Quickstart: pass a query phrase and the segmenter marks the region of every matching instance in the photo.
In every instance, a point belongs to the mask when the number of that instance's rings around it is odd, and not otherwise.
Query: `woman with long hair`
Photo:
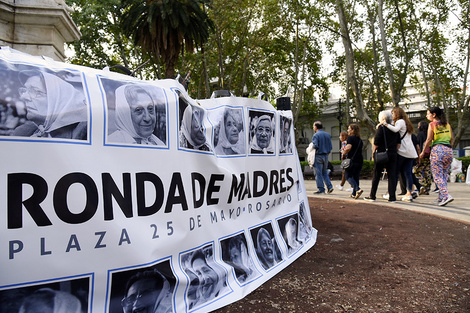
[[[413,160],[418,157],[415,146],[413,144],[411,135],[413,134],[414,128],[405,111],[399,107],[395,107],[392,111],[392,115],[395,125],[384,122],[378,125],[383,125],[393,132],[400,134],[400,146],[398,150],[397,165],[397,175],[402,174],[406,180],[406,186],[407,192],[401,200],[411,202],[413,199],[412,195],[413,181],[412,174]]]
[[[427,112],[426,116],[430,122],[428,129],[427,138],[420,156],[420,159],[425,158],[425,152],[427,148],[431,147],[430,160],[432,173],[436,184],[439,189],[439,195],[437,201],[436,201],[439,206],[443,206],[454,200],[453,198],[448,192],[447,185],[448,175],[448,171],[451,165],[453,157],[452,149],[453,137],[451,126],[447,121],[443,111],[437,107],[432,107]]]
[[[346,179],[353,189],[352,193],[350,196],[351,198],[358,199],[363,192],[359,185],[359,181],[360,173],[362,169],[363,163],[362,149],[363,145],[360,135],[360,129],[359,125],[355,124],[350,124],[348,127],[348,133],[347,144],[342,153],[349,155],[348,156],[351,160],[351,165],[345,169],[345,175]]]

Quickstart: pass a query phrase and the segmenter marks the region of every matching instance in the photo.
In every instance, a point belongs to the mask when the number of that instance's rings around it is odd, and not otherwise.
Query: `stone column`
[[[64,61],[65,57],[64,48],[64,44],[67,42],[78,40],[81,34],[71,18],[69,14],[70,8],[65,4],[64,0],[0,0],[0,46],[9,46],[14,49],[33,55],[43,55],[58,61]]]

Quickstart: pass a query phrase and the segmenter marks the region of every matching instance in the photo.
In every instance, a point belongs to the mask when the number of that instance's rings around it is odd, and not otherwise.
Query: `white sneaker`
[[[404,195],[406,196],[402,197],[401,201],[410,202],[414,199],[413,198],[412,195]]]
[[[382,196],[384,199],[389,199],[389,194],[387,193]]]
[[[346,191],[348,192],[352,192],[353,190],[352,186],[351,188],[347,189]]]
[[[447,195],[449,196],[445,199],[444,199],[437,204],[440,206],[444,206],[449,203],[453,201],[454,200],[452,196],[451,195]]]
[[[336,185],[336,188],[341,191],[345,190],[344,189],[344,187],[340,185]]]

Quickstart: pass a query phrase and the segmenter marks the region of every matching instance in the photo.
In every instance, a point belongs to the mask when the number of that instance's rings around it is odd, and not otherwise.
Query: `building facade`
[[[65,57],[64,47],[65,43],[80,39],[80,33],[77,27],[69,15],[70,9],[63,0],[0,0],[0,46],[7,46],[19,51],[33,55],[41,55],[49,57],[57,61],[64,61]]]

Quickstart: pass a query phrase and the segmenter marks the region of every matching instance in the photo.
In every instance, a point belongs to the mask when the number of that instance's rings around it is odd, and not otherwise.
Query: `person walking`
[[[427,112],[426,118],[430,121],[427,138],[420,156],[421,160],[425,158],[425,152],[427,148],[431,147],[430,160],[432,173],[435,182],[439,190],[439,195],[437,201],[436,201],[439,206],[444,206],[454,200],[452,196],[448,192],[447,186],[448,172],[452,162],[453,157],[452,150],[453,136],[451,126],[447,121],[444,112],[438,107],[432,107]]]
[[[419,159],[419,163],[415,169],[415,175],[419,180],[421,187],[419,193],[421,195],[429,195],[431,187],[432,180],[430,160],[430,151],[431,151],[430,147],[425,151],[423,150],[425,141],[427,140],[428,124],[425,120],[418,123],[418,136],[417,134],[418,142],[419,147],[420,145],[421,152],[424,152],[423,157]]]
[[[341,160],[343,160],[346,158],[346,154],[343,153],[345,148],[347,144],[347,140],[348,134],[346,131],[342,131],[339,137],[341,144],[340,152]],[[345,175],[345,171],[346,170],[342,169],[342,178],[340,184],[335,187],[342,191],[344,190],[344,185],[346,181]],[[347,191],[352,191],[352,187],[346,190]]]
[[[360,173],[362,169],[363,163],[362,149],[363,145],[362,141],[360,137],[360,130],[359,125],[355,124],[350,124],[348,127],[348,135],[347,144],[343,152],[348,155],[351,160],[351,165],[345,169],[345,175],[346,179],[353,189],[350,197],[356,199],[360,197],[363,192],[359,185],[359,181]]]
[[[401,172],[404,176],[406,180],[406,186],[407,192],[401,200],[410,202],[413,200],[412,193],[413,182],[412,175],[413,160],[418,157],[415,146],[413,144],[411,135],[414,131],[414,128],[405,111],[399,107],[395,107],[392,111],[392,115],[395,125],[390,124],[386,122],[380,124],[383,125],[392,131],[400,134],[400,146],[398,150],[397,167],[397,175]]]
[[[397,172],[396,166],[397,164],[397,147],[400,142],[400,138],[399,134],[394,132],[383,126],[378,128],[374,138],[373,154],[374,158],[374,170],[372,180],[372,184],[369,196],[363,199],[367,201],[375,201],[378,187],[384,169],[387,169],[388,177],[388,188],[389,202],[396,202]],[[386,123],[390,124],[392,121],[392,115],[390,111],[383,111],[379,113],[379,123]],[[376,157],[376,152],[387,152],[388,157],[388,161],[384,163],[378,163]]]
[[[328,174],[328,156],[332,149],[332,143],[330,134],[329,134],[323,130],[323,126],[320,121],[316,121],[313,125],[314,135],[312,139],[313,147],[316,149],[314,166],[315,168],[315,174],[316,182],[318,190],[314,194],[325,194],[325,185],[326,185],[328,193],[332,193],[334,189]]]

